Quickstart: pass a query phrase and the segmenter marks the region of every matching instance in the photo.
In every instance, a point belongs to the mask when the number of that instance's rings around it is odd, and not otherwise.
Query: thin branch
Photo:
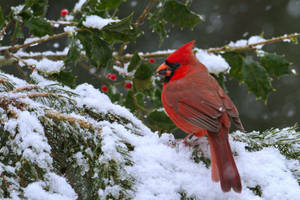
[[[138,18],[135,24],[137,26],[141,25],[144,21],[144,20],[147,16],[151,9],[153,5],[157,0],[150,0],[146,7],[142,13]],[[122,54],[125,48],[128,43],[129,42],[126,42],[122,44],[118,52],[118,53],[119,58]]]
[[[62,37],[67,35],[69,33],[67,32],[62,32],[62,33],[51,35],[53,36],[45,36],[37,40],[32,41],[27,43],[11,46],[4,48],[2,48],[1,47],[0,52],[7,51],[16,51],[23,48],[30,46],[34,44],[40,43],[54,39]]]
[[[5,34],[6,30],[8,27],[12,22],[13,21],[9,21],[2,29],[0,32],[0,40],[2,40]]]
[[[12,53],[8,51],[5,52],[16,60],[23,63],[25,65],[32,69],[33,69],[33,66],[27,63],[27,62],[20,58],[16,56]],[[17,70],[21,73],[24,79],[28,82],[30,81],[26,74],[24,72],[19,65],[16,65]]]
[[[296,38],[300,37],[300,33],[295,33],[293,34],[285,35],[269,39],[259,42],[246,45],[242,46],[234,47],[226,45],[222,47],[212,48],[205,50],[209,53],[231,52],[236,51],[244,51],[251,50],[255,49],[256,46],[264,45],[279,42],[288,39]],[[44,57],[46,57],[53,60],[61,60],[65,59],[66,55],[62,54],[56,55],[47,55],[39,54],[37,55],[28,55],[20,56],[20,58],[25,59],[32,58],[37,59],[41,59]],[[141,53],[138,55],[144,58],[156,58],[169,56],[172,52],[155,52],[151,53]],[[117,61],[129,61],[132,57],[134,55],[128,54],[123,56],[122,57],[121,59],[118,55],[116,58]]]
[[[247,45],[241,46],[233,47],[226,45],[222,47],[218,48],[211,48],[206,51],[209,53],[219,53],[223,51],[227,52],[240,51],[244,51],[251,50],[255,49],[256,46],[264,45],[279,42],[288,39],[290,39],[300,37],[300,33],[295,33],[293,34],[285,35],[273,38],[259,42],[253,43]]]
[[[266,40],[260,42],[249,44],[247,45],[234,47],[226,45],[222,47],[214,48],[212,48],[205,50],[209,53],[214,53],[229,52],[244,51],[251,50],[255,49],[256,46],[264,45],[279,42],[288,39],[296,38],[300,37],[300,33],[293,33],[295,34],[291,34],[277,37]],[[169,55],[174,52],[161,52],[157,53],[156,52],[152,53],[148,53],[140,54],[138,55],[144,58],[151,58],[164,57],[169,56]],[[122,58],[125,60],[130,60],[133,55],[126,55]]]
[[[40,43],[54,39],[55,39],[65,36],[69,34],[69,32],[63,32],[61,33],[55,34],[51,36],[45,36],[37,40],[32,41],[27,43],[11,46],[0,48],[0,52],[7,51],[16,51],[23,48],[30,46],[34,44]],[[87,29],[81,28],[83,29],[78,29],[75,31],[79,32]]]
[[[143,23],[145,18],[146,18],[151,9],[153,5],[157,0],[150,0],[150,1],[146,7],[143,12],[139,17],[136,22],[136,24],[137,26]]]

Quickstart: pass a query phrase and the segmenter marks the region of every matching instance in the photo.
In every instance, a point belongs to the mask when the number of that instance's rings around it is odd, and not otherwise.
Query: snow
[[[34,59],[28,59],[24,60],[27,61],[25,62],[33,66],[35,66],[35,69],[39,70],[37,71],[43,72],[49,74],[55,73],[59,73],[64,66],[64,62],[59,60],[60,61],[55,61],[47,59],[48,58],[43,58],[43,59],[39,61]],[[22,65],[21,62],[20,65]]]
[[[110,23],[117,22],[119,22],[119,20],[115,20],[110,18],[103,18],[96,15],[90,15],[89,17],[88,15],[83,23],[84,26],[91,28],[95,28],[100,30],[105,26]]]
[[[235,42],[232,42],[232,41],[227,45],[230,47],[240,47],[245,46],[251,44],[253,44],[265,41],[265,39],[260,36],[252,36],[247,40],[239,40]],[[264,46],[262,45],[257,45],[253,48],[260,49]]]
[[[110,113],[128,120],[128,122],[108,121],[99,121],[73,113],[69,115],[86,121],[101,129],[100,139],[102,155],[97,158],[96,163],[106,163],[110,160],[116,161],[119,167],[125,167],[121,173],[124,179],[128,178],[127,173],[134,179],[133,191],[128,191],[135,200],[181,200],[181,193],[196,199],[229,200],[300,200],[300,188],[295,177],[295,172],[300,166],[299,160],[288,160],[275,147],[269,147],[256,151],[251,152],[246,149],[247,144],[231,139],[235,137],[248,137],[258,132],[247,133],[235,132],[229,136],[232,149],[242,181],[243,189],[241,194],[233,192],[223,193],[219,184],[211,181],[211,169],[202,162],[197,163],[192,159],[195,148],[184,146],[181,140],[177,140],[170,134],[164,133],[160,138],[124,107],[112,103],[106,94],[102,93],[97,89],[88,84],[81,84],[71,91],[77,94],[73,99],[78,107],[91,109],[93,112],[106,114]],[[13,108],[18,115],[18,119],[10,118],[5,123],[5,129],[15,138],[11,140],[14,152],[35,163],[45,171],[44,180],[31,182],[24,189],[24,198],[36,200],[48,199],[63,200],[78,199],[77,195],[65,177],[59,175],[53,172],[51,149],[39,118],[44,112],[31,112],[18,110]],[[93,153],[90,148],[79,147],[81,151],[74,152],[73,157],[82,170],[82,177],[91,167],[87,154],[91,157]],[[121,185],[115,184],[112,180],[106,179],[106,189],[101,188],[97,191],[100,199],[104,199],[105,195],[111,195],[118,199],[120,194],[123,189]],[[208,140],[204,137],[195,142],[199,145],[205,156],[209,156]],[[0,163],[0,173],[7,171],[14,173],[15,168],[21,167],[20,162],[13,167]],[[288,129],[278,130],[278,138],[288,135],[291,139],[297,132],[289,132]],[[127,157],[120,153],[120,149],[126,149],[125,142],[135,147]],[[48,82],[35,72],[31,75],[39,80],[39,85],[52,83]],[[257,186],[261,186],[262,196],[257,196],[249,188]],[[22,88],[26,83],[10,76]],[[12,199],[18,199],[16,190],[12,190],[11,195]],[[267,138],[267,144],[271,144],[276,141],[274,137]],[[211,57],[205,52],[200,52],[198,56]],[[124,165],[126,159],[132,161],[132,165]],[[0,94],[0,97],[4,95],[12,97],[13,93]],[[295,143],[293,147],[299,149],[299,144]],[[28,104],[33,100],[24,99]],[[8,151],[1,148],[0,153]],[[93,179],[98,177],[96,171]],[[82,137],[87,137],[83,133]],[[0,110],[0,114],[4,112]]]
[[[75,5],[74,10],[75,12],[80,11],[84,3],[86,3],[87,0],[79,0]]]
[[[12,140],[12,144],[14,147],[14,151],[17,155],[21,155],[25,158],[35,163],[43,169],[48,169],[52,164],[52,157],[50,156],[51,148],[45,136],[43,127],[37,117],[32,115],[27,111],[22,111],[18,113],[18,118],[16,119],[12,118],[6,123],[4,129],[12,134],[13,137],[16,137]],[[15,133],[18,132],[18,134]]]
[[[66,179],[57,175],[53,173],[45,174],[47,181],[48,182],[44,182],[40,181],[31,183],[25,188],[24,192],[24,196],[31,200],[75,200],[77,199],[77,195],[70,185],[67,183]]]
[[[205,65],[209,72],[217,75],[222,72],[229,72],[230,68],[230,66],[229,65],[221,55],[217,55],[212,53],[207,53],[207,51],[199,49],[195,49],[197,50],[195,55],[198,60]]]

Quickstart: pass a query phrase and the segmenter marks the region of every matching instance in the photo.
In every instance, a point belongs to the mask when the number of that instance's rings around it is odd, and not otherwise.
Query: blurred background
[[[264,38],[269,38],[300,31],[300,0],[225,0],[212,0],[208,1],[204,0],[193,0],[191,7],[192,10],[205,16],[206,21],[197,26],[192,30],[186,28],[182,30],[178,27],[174,27],[162,44],[160,45],[158,35],[148,30],[146,24],[141,27],[146,32],[133,44],[129,45],[126,51],[131,54],[136,50],[146,52],[169,49],[175,49],[187,42],[192,40],[196,40],[196,47],[205,49],[212,47],[218,47],[240,39],[248,39],[250,36],[263,34]],[[265,130],[273,127],[280,128],[291,126],[300,121],[300,76],[284,76],[279,80],[274,80],[273,85],[276,90],[268,96],[268,101],[266,106],[262,100],[257,100],[253,94],[249,94],[246,87],[238,84],[236,80],[227,80],[226,85],[230,96],[239,110],[242,121],[247,131],[256,130]],[[298,72],[300,72],[300,46],[293,44],[281,42],[265,46],[264,49],[271,53],[275,51],[279,54],[285,54],[287,60],[293,63],[292,67]],[[65,8],[71,11],[77,1],[71,0],[49,0],[48,17],[54,20],[60,18],[60,11]],[[131,12],[135,12],[135,17],[139,16],[145,7],[148,1],[128,0],[121,4],[118,16],[123,17],[128,16]],[[87,82],[93,84],[97,89],[101,87],[101,82],[84,69],[75,68],[74,71],[78,77],[78,83]],[[54,51],[63,50],[67,44],[67,40],[64,38],[55,41],[56,45],[51,42],[45,43],[34,48],[39,51],[46,50],[50,50]],[[19,4],[20,0],[1,0],[0,3],[6,15],[9,11],[11,6],[15,6]],[[5,66],[0,69],[18,76],[17,70],[11,66]],[[159,65],[164,59],[156,60],[155,64]]]

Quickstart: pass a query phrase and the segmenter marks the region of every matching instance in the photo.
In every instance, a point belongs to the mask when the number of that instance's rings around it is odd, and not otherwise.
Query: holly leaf
[[[33,13],[34,16],[44,16],[46,13],[48,5],[48,0],[26,0],[25,3],[24,9],[26,9],[30,8],[30,9]]]
[[[268,73],[277,76],[275,77],[279,77],[285,74],[291,74],[291,70],[290,67],[291,63],[286,60],[284,56],[276,54],[277,53],[268,53],[266,51],[262,57],[260,57],[260,62],[262,66],[266,69]]]
[[[141,61],[140,55],[139,57],[137,50],[136,52],[135,50],[135,52],[131,59],[127,70],[129,71],[127,72],[130,72],[137,68],[139,65]]]
[[[124,103],[125,107],[128,107],[126,108],[130,109],[131,112],[134,112],[135,110],[134,95],[133,91],[128,91],[125,101],[125,105]]]
[[[186,26],[192,29],[197,24],[204,21],[202,17],[199,15],[191,11],[187,8],[187,6],[182,3],[175,0],[170,0],[165,3],[163,8],[162,11],[162,17],[167,20],[182,27]]]
[[[162,131],[169,132],[176,128],[175,124],[173,123],[165,113],[166,112],[160,111],[153,111],[147,116],[147,120],[149,123],[150,124],[154,126],[153,129]]]
[[[148,17],[149,23],[152,29],[152,31],[156,32],[159,35],[160,39],[160,43],[162,43],[164,38],[168,37],[167,36],[167,31],[165,27],[165,26],[167,23],[167,21],[161,18],[158,13],[158,8],[154,14],[150,13],[149,13]]]
[[[94,31],[82,31],[78,33],[77,32],[77,37],[81,42],[88,58],[92,64],[97,66],[98,67],[102,66],[103,67],[108,67],[112,66],[113,63],[112,50],[109,46],[107,42],[103,40],[99,37],[100,33],[96,30]]]
[[[52,35],[53,34],[51,25],[43,18],[38,16],[34,16],[25,21],[25,26],[29,29],[32,34],[38,37],[41,37],[48,34],[48,35]]]
[[[135,79],[144,80],[149,79],[153,74],[153,69],[151,64],[142,63],[138,68],[135,73],[134,76]]]
[[[16,20],[15,25],[14,31],[12,36],[11,41],[14,41],[15,39],[24,38],[24,36],[22,30],[22,26],[21,28],[20,23],[21,22],[17,21]]]
[[[227,52],[220,55],[222,55],[222,56],[230,66],[231,67],[230,72],[229,71],[230,76],[235,78],[239,81],[241,82],[243,79],[242,68],[243,60],[245,56],[244,54],[232,52]]]
[[[76,85],[76,76],[73,75],[72,71],[61,71],[57,74],[52,74],[50,77],[65,85],[70,86],[68,87],[74,88]]]
[[[1,5],[0,8],[0,28],[5,24],[5,20],[3,16],[3,13]]]
[[[73,37],[70,44],[70,46],[66,59],[64,60],[65,64],[66,65],[72,63],[74,63],[76,65],[77,62],[80,57],[80,54],[79,47],[76,43],[75,39]]]
[[[141,32],[136,26],[131,23],[133,15],[133,13],[127,17],[123,19],[119,22],[111,23],[105,26],[102,30],[104,39],[111,42],[109,43],[112,43],[118,41],[132,41],[136,39]]]
[[[139,92],[135,94],[136,102],[139,106],[144,107],[144,94],[140,92]]]
[[[243,79],[246,84],[247,84],[249,91],[253,92],[256,96],[266,102],[267,94],[273,90],[271,83],[271,79],[268,74],[266,70],[261,64],[254,60],[253,60],[252,56],[246,56],[244,60],[243,59],[242,69]]]

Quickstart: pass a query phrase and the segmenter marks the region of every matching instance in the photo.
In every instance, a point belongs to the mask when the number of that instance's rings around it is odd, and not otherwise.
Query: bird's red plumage
[[[181,129],[187,133],[194,134],[197,138],[207,134],[210,143],[212,170],[212,181],[221,181],[221,187],[224,192],[230,191],[231,187],[235,192],[241,192],[241,180],[234,160],[228,140],[228,136],[230,125],[230,116],[239,130],[243,130],[242,124],[239,118],[238,112],[235,106],[227,95],[222,89],[217,82],[208,72],[205,66],[197,60],[192,51],[194,40],[182,46],[167,58],[167,63],[180,63],[179,67],[173,71],[172,75],[168,81],[164,83],[162,94],[162,103],[167,113],[173,122]],[[167,68],[164,63],[161,68]]]

